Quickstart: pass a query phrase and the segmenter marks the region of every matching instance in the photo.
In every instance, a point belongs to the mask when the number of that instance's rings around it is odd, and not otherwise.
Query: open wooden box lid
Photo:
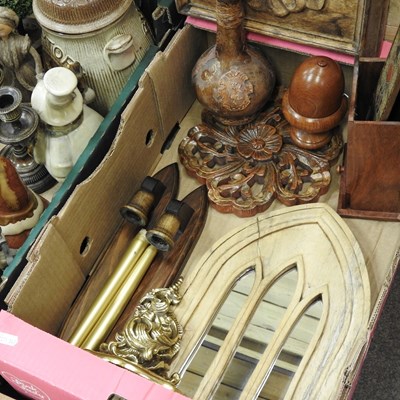
[[[381,47],[387,15],[389,1],[357,0],[243,0],[246,4],[246,13],[245,26],[247,31],[309,46],[313,46],[353,55],[360,54],[367,56],[378,56]],[[211,21],[215,21],[215,6],[216,0],[176,0],[178,12]]]

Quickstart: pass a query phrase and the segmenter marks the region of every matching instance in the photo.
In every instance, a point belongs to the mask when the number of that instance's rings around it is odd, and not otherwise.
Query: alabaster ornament
[[[37,76],[43,72],[43,68],[41,59],[37,51],[31,44],[31,40],[28,35],[21,35],[16,31],[19,23],[19,17],[14,11],[6,7],[0,7],[0,44],[1,80],[1,84],[11,86],[17,87],[21,90],[23,97],[23,101],[29,102],[31,93],[37,82]]]
[[[16,171],[15,167],[9,159],[0,156],[0,227],[10,249],[18,249],[23,243],[27,237],[31,229],[35,226],[48,202],[36,194],[23,183]]]
[[[193,70],[192,78],[197,98],[202,105],[212,113],[214,117],[222,123],[228,125],[237,125],[249,122],[253,119],[269,99],[275,84],[275,75],[267,59],[258,51],[247,44],[243,25],[244,13],[242,0],[216,0],[217,31],[216,38],[216,44],[204,53],[197,62]]]
[[[46,69],[57,66],[68,67],[80,76],[79,82],[81,90],[91,89],[96,93],[91,106],[102,115],[106,115],[128,80],[143,58],[153,42],[148,25],[132,0],[115,1],[111,0],[58,0],[34,0],[32,5],[35,16],[42,29],[42,38],[43,58]]]
[[[77,88],[77,78],[73,72],[63,67],[55,67],[46,72],[33,91],[31,100],[32,106],[39,115],[41,122],[41,127],[38,132],[34,149],[34,156],[36,161],[45,165],[50,174],[61,183],[66,177],[87,145],[89,141],[103,120],[102,116],[84,103],[82,95]]]
[[[318,149],[328,144],[332,137],[331,130],[337,126],[343,118],[347,110],[347,99],[344,93],[344,78],[343,73],[338,63],[328,57],[316,56],[307,59],[296,68],[289,87],[283,97],[282,109],[285,117],[291,125],[291,137],[294,143],[301,148],[310,149]]]

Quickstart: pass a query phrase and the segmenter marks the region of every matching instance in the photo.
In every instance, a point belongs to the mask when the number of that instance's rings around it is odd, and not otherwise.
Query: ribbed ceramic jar
[[[104,116],[108,112],[132,73],[143,58],[152,43],[152,39],[148,25],[132,0],[33,0],[33,10],[36,18],[42,28],[42,42],[44,63],[46,69],[56,66],[68,67],[77,73],[84,85],[94,90],[96,97],[91,107]]]

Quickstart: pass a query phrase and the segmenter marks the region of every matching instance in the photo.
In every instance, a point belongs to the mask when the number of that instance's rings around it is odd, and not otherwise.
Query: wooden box
[[[246,0],[246,15],[245,26],[248,31],[288,41],[354,55],[361,53],[366,56],[375,56],[379,53],[385,30],[389,1],[353,0],[349,1],[339,0],[315,0],[307,2],[294,1],[290,2],[277,1],[273,2],[265,0]],[[213,21],[215,20],[215,0],[176,0],[178,11],[187,15]]]
[[[385,61],[374,58],[360,58],[356,64],[354,70],[353,86],[348,121],[348,137],[344,165],[341,176],[340,192],[338,208],[338,212],[341,216],[399,221],[400,217],[400,121],[373,121],[367,120],[368,111],[378,78]]]

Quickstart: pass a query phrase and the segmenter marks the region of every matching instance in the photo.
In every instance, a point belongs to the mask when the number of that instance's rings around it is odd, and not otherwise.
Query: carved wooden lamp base
[[[343,146],[342,136],[339,130],[333,132],[330,142],[318,150],[301,149],[294,144],[290,136],[291,127],[284,117],[280,107],[276,107],[262,113],[250,123],[238,126],[224,126],[217,122],[209,111],[203,111],[202,123],[192,128],[180,144],[179,149],[180,160],[185,167],[188,173],[207,185],[209,199],[213,207],[224,213],[232,213],[240,217],[248,217],[264,211],[277,199],[285,205],[292,205],[318,201],[319,197],[327,192],[331,181],[330,168],[333,162],[338,158]]]

